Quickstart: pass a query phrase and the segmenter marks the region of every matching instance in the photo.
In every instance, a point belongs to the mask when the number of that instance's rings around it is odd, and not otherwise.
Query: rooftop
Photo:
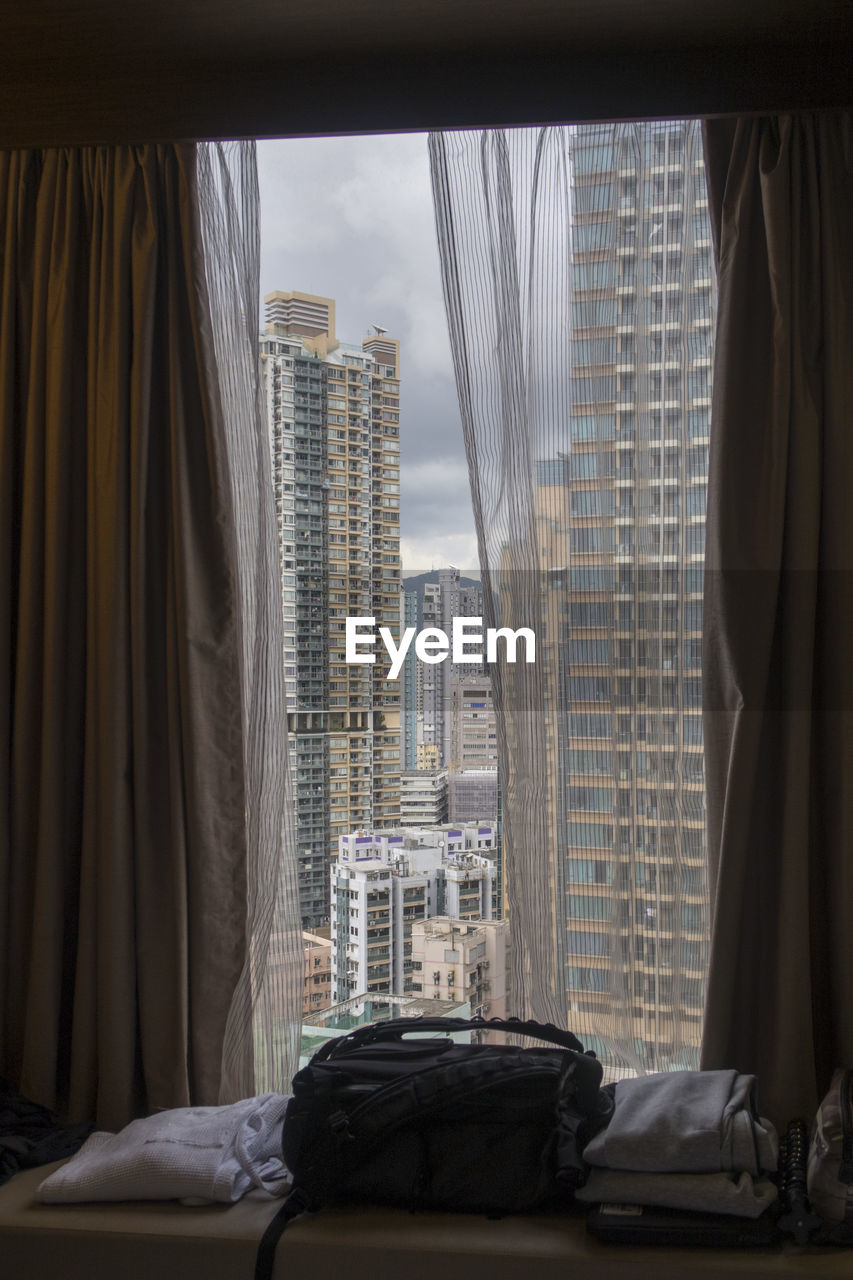
[[[393,996],[362,995],[351,998],[327,1009],[307,1016],[303,1020],[304,1026],[322,1028],[339,1033],[343,1033],[373,1022],[405,1017],[463,1016],[465,1006],[457,1001],[452,1001]]]

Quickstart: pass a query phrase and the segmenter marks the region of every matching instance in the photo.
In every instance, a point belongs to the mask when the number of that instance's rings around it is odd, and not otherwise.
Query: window
[[[514,484],[534,534],[542,576],[542,615],[534,620],[539,661],[547,661],[539,720],[550,748],[546,801],[554,807],[554,842],[560,850],[561,918],[567,945],[566,982],[570,1006],[579,992],[591,998],[580,1009],[607,1008],[610,969],[626,971],[633,991],[634,928],[642,930],[642,956],[679,962],[681,905],[650,917],[634,871],[642,863],[644,893],[659,876],[686,824],[695,823],[697,857],[702,851],[701,599],[711,351],[710,294],[698,300],[694,281],[711,249],[693,253],[692,175],[685,170],[685,126],[666,125],[617,134],[607,125],[568,130],[571,242],[562,264],[529,278],[559,285],[561,345],[539,366],[523,318],[516,333],[524,354],[523,389],[540,430],[529,472],[524,448],[503,471],[505,509],[514,507]],[[376,447],[383,413],[400,411],[404,432],[415,408],[405,344],[401,356],[402,380],[387,384],[382,365],[352,369],[352,381],[332,380],[328,412],[344,413],[353,433],[325,441],[326,458],[345,463],[347,508],[329,492],[320,520],[346,519],[346,527],[328,526],[322,545],[341,534],[341,615],[381,610],[412,569],[396,548],[380,546],[378,526],[405,533],[412,509],[407,449],[428,479],[437,524],[450,530],[467,502],[462,455],[454,467],[435,462],[421,437],[404,439],[402,468]],[[445,731],[440,724],[443,668],[423,669],[420,723],[408,724],[398,702],[371,702],[365,714],[376,718],[385,704],[410,763],[437,763]],[[374,823],[392,813],[394,780],[402,760],[389,745],[371,749],[364,780],[347,751],[338,797]],[[515,352],[488,332],[480,345],[487,358],[500,348],[502,365],[479,367],[471,381],[486,404],[494,389],[514,386]],[[348,667],[334,675],[342,718],[353,708],[357,688],[376,694],[378,671]],[[425,586],[406,625],[437,625],[457,609],[443,610],[436,581]],[[489,741],[472,719],[458,759],[472,764]],[[641,981],[639,1001],[652,1022],[668,984],[657,980],[654,991]],[[485,528],[511,559],[514,529],[490,529],[487,497]],[[353,415],[353,390],[362,395],[362,373],[368,378],[366,410]],[[482,457],[501,458],[502,439],[483,440]],[[304,632],[296,625],[293,660],[302,671]],[[538,334],[556,332],[551,314]],[[346,142],[336,152],[345,167]],[[499,314],[490,302],[481,315]],[[383,497],[399,503],[384,510]]]
[[[602,932],[588,931],[582,931],[575,929],[569,929],[567,933],[567,947],[569,954],[585,956],[604,956],[608,954],[608,935]]]
[[[570,843],[584,848],[591,847],[598,847],[606,850],[612,846],[613,834],[613,826],[608,823],[584,822],[573,822],[568,823]]]
[[[574,451],[570,459],[570,477],[574,479],[592,479],[598,477],[598,454],[594,452],[580,453]]]
[[[610,884],[612,880],[612,863],[606,860],[577,859],[572,857],[568,863],[568,875],[569,883],[578,884]]]
[[[571,437],[573,441],[596,440],[608,440],[614,436],[616,423],[615,415],[611,413],[600,413],[596,414],[581,414],[573,416],[571,420]],[[587,385],[588,380],[578,384],[578,394],[579,398],[588,394],[595,395]]]
[[[575,810],[591,810],[603,813],[610,813],[613,808],[613,789],[605,787],[570,786],[568,790],[568,808]]]
[[[569,653],[572,664],[585,664],[608,665],[610,660],[610,642],[605,639],[572,639],[570,643]]]
[[[614,163],[614,150],[612,144],[602,143],[603,144],[579,147],[574,153],[574,161],[578,174],[584,174],[598,173],[612,168]]]
[[[590,968],[570,966],[568,970],[568,979],[570,987],[577,990],[596,991],[606,991],[608,987],[608,970],[601,968]]]
[[[602,221],[575,223],[573,234],[574,238],[574,252],[581,253],[606,249],[610,246],[613,233],[613,226],[611,220],[607,219]]]
[[[571,712],[569,720],[570,734],[577,737],[606,738],[610,737],[611,729],[611,720],[609,715],[600,715]]]
[[[590,339],[573,339],[572,344],[572,359],[577,364],[600,364],[616,361],[616,337],[599,337]]]
[[[584,702],[607,701],[611,698],[611,682],[608,676],[593,676],[570,676],[569,695],[573,702]]]
[[[572,277],[575,290],[579,292],[605,287],[613,283],[615,279],[615,269],[609,262],[597,262],[591,261],[575,264],[572,269]]]
[[[615,323],[616,319],[616,301],[613,297],[608,299],[574,302],[572,312],[573,324],[576,329],[581,329],[605,326]]]
[[[609,896],[595,896],[579,895],[570,893],[568,896],[569,914],[570,919],[609,920],[611,915],[612,903]]]

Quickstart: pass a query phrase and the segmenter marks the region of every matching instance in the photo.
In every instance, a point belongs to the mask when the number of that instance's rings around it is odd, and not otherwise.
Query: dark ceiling
[[[0,16],[0,146],[185,137],[324,133],[579,119],[823,107],[849,104],[853,44],[853,3],[836,0],[514,0],[345,0],[335,6],[275,0],[1,0]]]

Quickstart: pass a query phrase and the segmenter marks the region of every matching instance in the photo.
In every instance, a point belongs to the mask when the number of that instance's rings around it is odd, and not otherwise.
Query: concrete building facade
[[[507,989],[509,926],[505,920],[461,921],[446,915],[414,923],[412,929],[413,994],[440,1001],[463,997],[470,1005],[472,1016],[505,1018],[508,1014]]]
[[[498,757],[496,720],[490,681],[485,673],[479,676],[450,675],[450,768],[454,770],[481,769],[497,769]]]
[[[437,826],[448,821],[448,773],[447,769],[427,770],[405,770],[401,776],[400,823],[401,827],[429,828]]]
[[[331,938],[303,931],[303,945],[305,961],[302,1009],[303,1016],[314,1014],[329,1008],[331,1004]]]
[[[338,857],[332,868],[332,983],[334,1004],[364,993],[407,995],[412,992],[413,974],[411,931],[414,922],[445,914],[460,920],[491,919],[496,882],[494,856],[496,830],[493,824],[447,824],[430,830],[396,829],[366,833],[356,831],[340,838]]]
[[[431,767],[426,761],[433,758],[437,765],[448,766],[452,758],[452,685],[454,680],[472,677],[487,682],[488,678],[484,663],[454,663],[449,659],[439,663],[422,665],[422,723],[418,740],[424,750],[417,753],[417,768]],[[463,584],[460,570],[451,566],[438,571],[438,583],[425,583],[422,604],[422,628],[438,628],[450,636],[454,616],[483,617],[483,595],[481,587]],[[428,756],[426,748],[435,748]]]
[[[412,770],[418,768],[417,757],[418,733],[423,721],[423,664],[418,660],[412,644],[406,655],[400,680],[401,690],[402,758],[403,770]],[[420,628],[419,600],[416,592],[404,590],[401,599],[401,628],[414,627],[416,631]]]

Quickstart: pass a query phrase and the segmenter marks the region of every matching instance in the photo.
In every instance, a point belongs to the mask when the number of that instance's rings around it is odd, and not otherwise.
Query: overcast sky
[[[415,573],[452,564],[469,571],[478,565],[469,490],[441,291],[429,177],[426,134],[274,141],[258,143],[262,217],[261,294],[293,289],[335,298],[337,338],[358,344],[373,324],[380,324],[401,342],[401,536],[404,573]]]

